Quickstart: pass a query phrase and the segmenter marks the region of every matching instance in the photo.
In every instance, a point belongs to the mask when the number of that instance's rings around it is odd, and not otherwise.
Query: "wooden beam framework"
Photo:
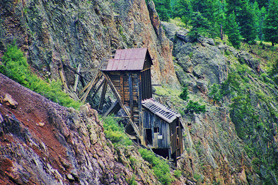
[[[142,139],[139,132],[138,126],[132,121],[130,112],[127,110],[121,99],[121,97],[117,91],[117,90],[113,84],[111,80],[107,75],[103,73],[103,75],[107,81],[117,100],[121,107],[124,111],[128,117],[128,124],[132,125],[133,128],[137,136],[141,141]]]

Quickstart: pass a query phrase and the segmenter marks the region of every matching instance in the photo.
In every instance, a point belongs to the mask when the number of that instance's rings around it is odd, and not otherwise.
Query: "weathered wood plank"
[[[94,87],[101,78],[102,77],[102,73],[101,72],[97,72],[99,73],[95,76],[97,76],[94,80],[90,82],[88,87],[86,91],[81,98],[82,103],[85,103],[86,100],[88,95],[92,88],[94,88]]]
[[[102,86],[104,84],[104,80],[106,79],[103,79],[99,86],[97,88],[92,97],[93,100],[95,96],[97,94],[99,90]]]
[[[122,101],[123,103],[125,99],[124,94],[124,89],[123,91],[124,85],[123,74],[121,74],[120,79],[120,93]]]
[[[95,81],[98,81],[99,77],[102,75],[100,71],[98,71],[98,72],[94,79],[93,79],[80,91],[79,95],[80,95],[88,89],[91,84]]]
[[[63,86],[64,86],[64,88],[66,91],[67,93],[69,90],[69,89],[66,82],[66,78],[65,77],[62,69],[60,70],[59,71],[59,72]]]
[[[105,96],[107,89],[107,82],[108,81],[104,80],[104,83],[101,95],[99,107],[99,110],[102,110],[103,109],[104,99],[105,101]]]
[[[75,74],[75,81],[73,91],[76,92],[79,79],[79,75],[77,74]],[[80,62],[77,69],[77,73],[79,73],[81,68],[81,64]]]
[[[137,77],[137,85],[139,90],[137,91],[139,91],[138,94],[138,103],[139,111],[143,110],[142,109],[142,91],[141,80],[141,76],[138,72]]]

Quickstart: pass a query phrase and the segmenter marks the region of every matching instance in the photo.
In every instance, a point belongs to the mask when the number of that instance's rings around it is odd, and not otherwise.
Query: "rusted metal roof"
[[[142,102],[142,106],[149,110],[156,115],[164,120],[169,123],[172,123],[176,118],[181,117],[181,115],[173,111],[167,107],[157,102],[151,98],[149,99],[147,99]]]
[[[117,71],[136,70],[142,70],[144,66],[146,56],[149,55],[147,48],[135,48],[131,49],[122,49],[116,50],[116,53],[114,59],[109,59],[106,69],[103,70],[105,71]]]

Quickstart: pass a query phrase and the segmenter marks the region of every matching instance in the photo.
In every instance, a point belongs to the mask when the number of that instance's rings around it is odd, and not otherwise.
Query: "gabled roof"
[[[114,59],[109,59],[106,69],[102,70],[105,71],[120,71],[133,70],[131,71],[138,70],[143,70],[144,65],[145,61],[145,58],[150,55],[147,48],[134,48],[132,49],[122,49],[116,50],[116,53]],[[152,61],[151,62],[153,65]]]
[[[142,106],[149,110],[156,115],[162,119],[169,123],[172,123],[176,118],[181,117],[181,115],[175,112],[163,105],[157,102],[151,98],[149,99],[147,99],[142,102]]]

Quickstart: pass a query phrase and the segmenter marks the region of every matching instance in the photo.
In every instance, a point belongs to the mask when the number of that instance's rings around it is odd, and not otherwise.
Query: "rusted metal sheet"
[[[172,123],[176,118],[181,117],[181,115],[175,112],[163,105],[155,101],[151,98],[149,99],[147,99],[142,102],[142,106],[149,110],[156,115],[162,119],[169,123]]]
[[[114,59],[109,59],[108,62],[106,69],[103,70],[105,71],[116,71],[139,70],[143,70],[145,62],[146,57],[151,58],[147,49],[148,48],[135,48],[131,49],[124,49],[116,50],[116,53]],[[151,63],[152,65],[152,63],[151,59],[150,59]]]

